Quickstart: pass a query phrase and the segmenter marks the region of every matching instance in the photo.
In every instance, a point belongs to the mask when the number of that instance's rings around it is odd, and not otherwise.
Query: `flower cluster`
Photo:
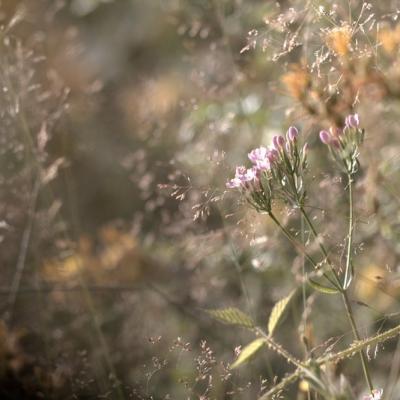
[[[330,131],[322,130],[319,135],[321,141],[328,146],[333,157],[343,171],[351,175],[357,171],[358,167],[359,146],[362,144],[364,137],[364,130],[360,128],[360,120],[358,114],[351,114],[346,117],[344,126],[342,129],[338,128],[330,128]]]
[[[299,133],[297,128],[293,126],[288,129],[286,134],[286,138],[282,136],[274,136],[272,140],[272,145],[268,147],[260,147],[252,150],[247,156],[252,163],[252,167],[248,168],[241,166],[237,167],[235,177],[226,183],[227,188],[237,188],[242,191],[248,201],[257,211],[270,213],[273,199],[281,199],[292,204],[299,205],[304,202],[305,194],[303,182],[303,172],[306,167],[306,156],[307,146],[299,147],[298,140]]]

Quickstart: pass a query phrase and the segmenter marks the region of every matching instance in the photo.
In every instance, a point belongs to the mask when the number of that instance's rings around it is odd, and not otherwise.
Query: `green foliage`
[[[292,291],[289,295],[277,302],[274,306],[271,312],[268,323],[268,333],[272,336],[278,324],[281,320],[290,301],[293,298],[295,291]]]
[[[266,343],[266,340],[263,338],[259,338],[257,339],[256,339],[250,343],[245,347],[243,349],[235,362],[231,365],[230,369],[234,369],[249,361]]]
[[[236,308],[224,308],[226,309],[208,310],[209,314],[220,321],[229,324],[242,326],[248,328],[254,328],[255,325],[253,320],[247,315],[238,309]]]
[[[312,288],[322,293],[327,294],[335,294],[339,293],[339,290],[335,288],[326,286],[319,283],[311,279],[309,279],[308,282]]]

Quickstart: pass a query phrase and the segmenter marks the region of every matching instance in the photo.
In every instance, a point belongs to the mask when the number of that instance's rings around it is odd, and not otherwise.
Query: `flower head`
[[[345,119],[345,124],[343,129],[335,128],[331,128],[330,131],[324,130],[320,131],[319,135],[321,142],[328,146],[333,157],[342,170],[349,174],[353,174],[357,171],[359,162],[358,163],[359,147],[363,143],[364,134],[364,130],[360,128],[360,119],[358,114],[350,114]]]
[[[293,204],[299,204],[304,200],[305,192],[303,185],[303,172],[306,167],[306,158],[307,146],[300,147],[297,140],[299,133],[298,129],[294,127],[290,127],[286,133],[287,140],[282,136],[274,136],[272,140],[272,146],[268,147],[261,146],[252,150],[248,154],[248,158],[253,163],[252,167],[248,169],[243,166],[236,167],[235,177],[226,183],[226,188],[235,188],[239,189],[251,205],[258,211],[271,212],[272,199],[280,199]]]
[[[321,142],[327,145],[329,145],[331,143],[332,139],[331,135],[328,131],[324,130],[323,130],[321,131],[320,131],[319,135]]]
[[[294,126],[290,126],[287,132],[287,140],[292,142],[295,141],[299,133],[297,128]]]
[[[360,124],[359,116],[356,112],[356,114],[351,114],[347,116],[345,120],[345,124],[347,127],[354,128],[358,128]]]
[[[283,136],[277,135],[275,136],[274,136],[272,140],[273,144],[273,148],[277,151],[278,151],[284,146],[285,142],[285,140]]]
[[[249,160],[255,164],[259,161],[262,161],[266,159],[268,150],[265,147],[261,146],[261,147],[254,149],[248,154],[248,158],[251,159]]]

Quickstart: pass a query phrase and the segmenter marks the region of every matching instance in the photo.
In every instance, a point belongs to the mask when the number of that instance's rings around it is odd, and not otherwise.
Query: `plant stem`
[[[359,341],[360,337],[354,317],[354,315],[346,290],[344,289],[337,273],[322,242],[319,241],[317,232],[309,217],[303,207],[301,205],[300,210],[314,236],[318,241],[321,251],[330,267],[335,280],[341,289],[340,291],[345,308],[347,317],[351,326],[354,338]],[[351,190],[351,176],[349,182],[350,197],[351,199],[350,204],[349,233],[351,230],[351,235],[349,235],[348,256],[347,262],[350,267],[351,261],[351,255],[353,224],[353,202]],[[364,351],[360,349],[359,353],[365,378],[370,391],[372,392],[373,388],[367,361]]]
[[[310,261],[312,265],[316,267],[317,263],[306,253],[305,252],[301,245],[295,240],[291,234],[279,221],[271,211],[269,215],[274,222],[280,229],[284,234],[286,237],[300,253],[304,254],[308,261]]]
[[[350,174],[348,174],[348,179],[349,201],[349,226],[348,239],[347,252],[346,265],[344,283],[347,287],[348,276],[351,266],[351,254],[353,238],[353,232],[354,228],[353,223],[353,206],[352,183],[352,178]]]
[[[354,338],[358,341],[361,340],[355,321],[352,309],[346,291],[341,292],[343,301],[345,305],[346,311],[347,316],[351,326]],[[373,386],[369,370],[367,359],[364,350],[361,349],[359,352],[361,360],[364,375],[371,394],[373,390]]]
[[[293,356],[279,344],[276,342],[274,340],[271,336],[266,334],[262,329],[258,328],[257,327],[256,331],[259,335],[263,337],[263,338],[267,344],[268,348],[269,347],[284,358],[290,363],[306,372],[307,366]]]
[[[382,343],[400,334],[400,325],[395,327],[375,336],[370,337],[361,341],[356,341],[347,348],[337,353],[330,353],[315,360],[318,365],[323,365],[327,363],[336,363],[344,359],[353,357],[355,353],[367,347]],[[265,394],[258,398],[258,400],[270,400],[274,394],[278,393],[284,389],[284,388],[302,377],[303,373],[301,368],[297,368],[293,373],[283,378],[281,382],[274,386],[267,392]]]
[[[306,251],[304,247],[299,243],[296,240],[291,234],[279,221],[272,212],[269,212],[269,215],[274,222],[280,229],[300,254],[304,255],[307,260],[311,263],[317,271],[320,267],[315,261]],[[340,286],[339,286],[334,282],[331,279],[326,273],[323,273],[324,277],[334,286],[339,290],[340,290]]]
[[[298,370],[302,371],[302,374],[307,377],[317,385],[319,390],[325,392],[324,384],[314,371],[310,368],[308,364],[305,364],[298,360],[294,357],[272,338],[271,335],[267,335],[262,329],[258,328],[257,327],[256,332],[265,339],[265,341],[268,347],[276,352],[286,359],[286,361],[296,366]]]

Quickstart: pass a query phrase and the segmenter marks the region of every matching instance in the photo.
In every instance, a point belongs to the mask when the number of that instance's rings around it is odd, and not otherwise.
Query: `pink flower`
[[[324,130],[323,130],[321,131],[320,131],[319,135],[321,142],[327,145],[329,145],[331,143],[332,139],[331,135],[328,131]]]
[[[270,161],[267,157],[266,159],[257,161],[255,168],[260,171],[270,170],[269,169],[271,168]]]
[[[258,179],[257,174],[257,169],[253,167],[254,168],[249,168],[243,176],[243,181],[246,182],[250,182],[255,180]]]
[[[267,155],[267,148],[261,146],[261,147],[254,149],[249,153],[248,152],[248,157],[252,163],[257,164],[258,161],[263,161],[266,159]]]
[[[236,169],[235,178],[231,179],[226,183],[226,187],[230,189],[244,187],[244,188],[248,187],[248,182],[253,182],[258,185],[259,180],[258,175],[258,168],[256,167],[251,168],[247,169],[243,166],[237,166]]]
[[[298,129],[296,127],[292,126],[288,128],[287,135],[286,135],[288,140],[292,142],[296,140],[296,139],[299,134]]]
[[[226,187],[231,189],[234,188],[238,188],[243,186],[246,181],[246,177],[247,171],[246,167],[242,166],[237,166],[236,168],[235,177],[226,183]]]
[[[236,168],[235,177],[238,178],[239,178],[245,174],[247,170],[245,166],[237,166]]]
[[[383,391],[383,389],[374,389],[371,394],[365,395],[363,396],[363,400],[378,400],[382,399]]]
[[[279,155],[278,151],[273,148],[271,148],[268,150],[267,157],[271,164],[272,163],[278,159]]]
[[[273,144],[275,150],[279,151],[280,148],[283,147],[284,143],[285,143],[285,139],[281,136],[279,135],[275,135],[272,140]]]
[[[356,112],[356,114],[351,114],[347,116],[345,120],[345,124],[347,127],[354,128],[358,128],[360,124],[359,116]]]
[[[230,189],[237,188],[241,187],[242,183],[242,181],[241,180],[237,178],[234,178],[226,182],[226,187]]]

